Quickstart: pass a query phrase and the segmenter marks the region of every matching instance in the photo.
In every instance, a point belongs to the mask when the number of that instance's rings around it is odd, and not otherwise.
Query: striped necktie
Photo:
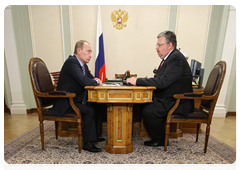
[[[85,68],[83,64],[82,68],[84,76],[85,74]]]
[[[85,105],[87,104],[88,92],[85,88],[84,92],[83,101],[82,99],[82,104]],[[83,64],[82,68],[84,76],[85,76],[85,68]]]

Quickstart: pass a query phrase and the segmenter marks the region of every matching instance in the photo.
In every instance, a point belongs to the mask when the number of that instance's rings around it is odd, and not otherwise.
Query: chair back
[[[53,104],[54,99],[50,98],[43,98],[38,96],[38,93],[46,93],[54,90],[54,88],[50,74],[44,62],[39,58],[32,58],[29,63],[29,72],[33,90],[34,94],[37,104],[39,104],[42,106],[49,106]]]
[[[212,70],[208,78],[204,91],[203,95],[215,95],[215,96],[214,100],[202,100],[201,105],[202,107],[208,109],[209,111],[212,107],[214,111],[214,109],[219,95],[222,85],[225,76],[226,70],[226,63],[225,61],[221,61],[217,63]]]
[[[57,85],[58,84],[59,74],[60,76],[60,71],[56,71],[58,72],[52,72],[50,73],[53,79],[54,84]]]
[[[126,74],[115,74],[115,79],[124,79],[126,76]],[[137,77],[137,74],[130,74],[130,77]]]

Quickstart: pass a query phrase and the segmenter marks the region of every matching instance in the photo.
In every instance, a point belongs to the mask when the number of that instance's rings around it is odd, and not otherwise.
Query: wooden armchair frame
[[[29,72],[33,91],[37,107],[38,115],[40,123],[40,132],[41,136],[42,150],[44,150],[44,126],[43,122],[44,120],[49,121],[54,121],[55,123],[55,129],[56,139],[58,139],[58,122],[73,122],[78,124],[78,137],[79,153],[81,152],[81,148],[82,126],[82,120],[80,111],[75,105],[73,99],[76,95],[75,93],[71,93],[63,91],[56,91],[52,82],[50,75],[46,66],[44,62],[39,58],[32,58],[29,62]],[[68,98],[71,106],[74,111],[74,112],[70,113],[66,113],[63,117],[59,117],[50,112],[47,108],[48,107],[52,105],[55,98]],[[47,87],[44,86],[49,86]]]
[[[220,61],[215,65],[208,78],[208,80],[204,91],[203,94],[195,93],[176,94],[175,93],[174,98],[176,98],[176,102],[174,106],[172,107],[168,113],[166,121],[165,138],[165,145],[164,149],[166,152],[167,148],[167,144],[169,133],[170,127],[170,123],[193,123],[197,124],[196,141],[197,143],[199,132],[201,122],[206,124],[205,140],[204,153],[208,152],[207,151],[207,147],[210,133],[210,127],[212,120],[212,118],[216,103],[222,86],[226,71],[226,62],[224,61]],[[179,104],[181,99],[194,99],[201,100],[201,104],[200,109],[194,109],[194,111],[190,113],[189,114],[189,118],[187,119],[180,115],[175,115],[173,114],[174,112],[177,108]]]

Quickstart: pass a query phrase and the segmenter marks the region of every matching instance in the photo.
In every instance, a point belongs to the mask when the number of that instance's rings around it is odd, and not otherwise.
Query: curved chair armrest
[[[73,100],[73,99],[76,95],[75,93],[71,93],[64,91],[49,91],[51,92],[43,93],[39,93],[38,91],[37,96],[39,97],[54,98],[69,98],[70,104],[73,109],[75,112],[77,116],[77,117],[81,119],[81,116],[80,111],[76,106]]]
[[[37,92],[37,97],[54,98],[73,98],[77,95],[75,93],[71,93],[63,91],[50,91],[52,92],[43,93]]]
[[[204,95],[201,93],[184,93],[184,96],[187,97],[202,97]]]
[[[69,100],[70,100],[70,104],[72,108],[75,112],[78,118],[83,119],[81,117],[81,113],[79,109],[78,110],[78,106],[77,108],[74,102],[72,97],[70,97]],[[73,94],[75,94],[74,92]],[[80,122],[79,121],[79,123],[80,123]]]
[[[185,93],[183,94],[175,94],[173,97],[177,99],[179,98],[180,99],[197,99],[195,98],[199,99],[204,95],[197,93]]]
[[[66,96],[67,94],[67,92],[65,91],[52,91],[48,92],[48,95],[51,96],[63,96],[61,95]]]
[[[213,100],[215,98],[215,94],[213,95],[206,95],[199,93],[186,93],[182,94],[175,94],[173,97],[177,99],[193,99],[208,100]]]
[[[174,105],[169,111],[167,115],[167,121],[168,123],[171,119],[171,117],[173,113],[177,108],[179,104],[181,99],[191,99],[206,100],[213,100],[215,98],[215,94],[213,95],[204,95],[200,93],[186,93],[182,94],[176,94],[172,97],[176,98],[176,101]]]
[[[180,102],[180,100],[181,99],[178,94],[176,96],[175,98],[177,97],[177,99],[174,105],[169,111],[167,115],[167,119],[166,120],[168,122],[171,120],[171,117],[173,113],[176,110]],[[181,95],[181,94],[180,95]],[[174,95],[175,96],[175,95]],[[178,97],[177,97],[178,96]]]
[[[171,118],[171,117],[173,113],[177,108],[179,104],[181,99],[198,99],[198,100],[202,98],[203,94],[199,93],[185,93],[183,94],[176,94],[173,96],[176,100],[176,101],[174,105],[169,111],[167,115],[167,117],[166,121],[169,122],[170,122]]]
[[[81,119],[81,116],[80,111],[76,106],[73,100],[73,99],[76,95],[75,93],[71,93],[64,91],[52,91],[47,93],[49,94],[47,95],[57,97],[57,98],[62,97],[68,97],[70,101],[70,104],[72,108],[75,112],[77,116],[77,117]]]

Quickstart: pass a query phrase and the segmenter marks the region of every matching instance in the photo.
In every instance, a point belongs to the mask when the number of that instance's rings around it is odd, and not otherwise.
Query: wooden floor
[[[6,143],[20,135],[35,127],[39,124],[37,113],[25,114],[13,115],[7,114],[9,113],[4,113],[4,143]],[[213,118],[212,124],[211,127],[210,135],[218,139],[235,149],[236,149],[236,117],[234,116],[230,116],[227,118]],[[201,128],[205,131],[205,127],[203,124]]]

